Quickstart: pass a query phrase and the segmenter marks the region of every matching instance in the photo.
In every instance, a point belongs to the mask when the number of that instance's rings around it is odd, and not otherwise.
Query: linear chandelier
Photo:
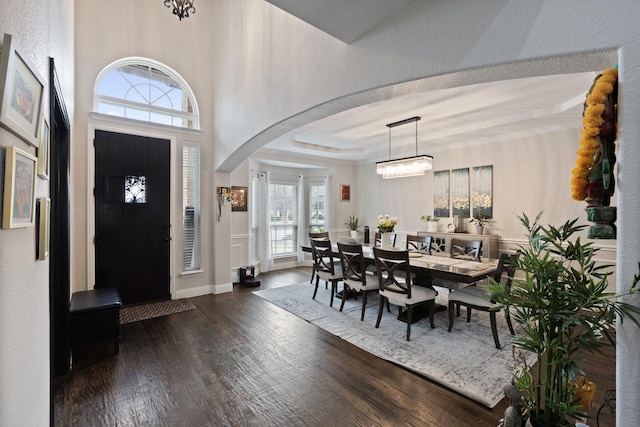
[[[427,171],[432,169],[432,156],[424,155],[418,155],[418,142],[417,123],[421,118],[417,116],[411,118],[392,123],[386,125],[389,129],[389,156],[390,160],[378,162],[376,164],[377,174],[382,175],[383,179],[406,177],[424,175]],[[416,152],[415,156],[391,160],[391,128],[409,123],[415,122],[415,130]]]
[[[164,4],[166,7],[173,8],[172,12],[180,21],[184,18],[188,18],[190,13],[195,13],[196,11],[194,5],[195,0],[164,0]]]

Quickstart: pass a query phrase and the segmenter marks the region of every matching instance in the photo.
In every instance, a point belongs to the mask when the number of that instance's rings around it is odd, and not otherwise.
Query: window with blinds
[[[184,142],[182,152],[182,197],[183,219],[183,271],[191,271],[200,269],[200,255],[201,251],[200,236],[200,149],[199,144]]]

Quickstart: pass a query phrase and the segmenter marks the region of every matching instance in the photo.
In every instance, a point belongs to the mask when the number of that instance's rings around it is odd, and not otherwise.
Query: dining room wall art
[[[5,160],[4,190],[2,220],[2,228],[16,228],[33,226],[35,222],[35,195],[36,173],[37,158],[31,154],[12,146],[6,147]]]
[[[437,218],[445,218],[450,217],[450,170],[434,171],[434,216]]]
[[[247,212],[247,206],[248,192],[247,187],[233,186],[231,190],[231,200],[232,212]]]
[[[473,181],[472,190],[472,205],[473,215],[482,214],[488,218],[492,218],[492,212],[493,204],[492,183],[493,169],[491,165],[484,166],[474,167],[472,177]]]
[[[25,57],[21,54],[16,42],[10,34],[4,34],[0,64],[0,124],[33,146],[38,147],[44,91],[44,80],[29,63]]]
[[[455,169],[451,171],[451,195],[452,213],[455,217],[457,215],[462,218],[470,218],[470,200],[469,177],[469,168],[461,168],[459,169]]]
[[[340,200],[343,201],[350,201],[350,185],[341,185],[340,188]]]

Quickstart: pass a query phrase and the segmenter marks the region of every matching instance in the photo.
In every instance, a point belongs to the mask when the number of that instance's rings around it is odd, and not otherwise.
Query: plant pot
[[[476,234],[481,235],[483,234],[484,230],[484,226],[480,225],[477,225],[475,226],[476,230]]]
[[[358,237],[358,231],[356,230],[350,230],[350,238],[355,239],[359,238]]]
[[[438,222],[433,221],[429,221],[428,223],[427,221],[427,231],[432,232],[438,232]]]

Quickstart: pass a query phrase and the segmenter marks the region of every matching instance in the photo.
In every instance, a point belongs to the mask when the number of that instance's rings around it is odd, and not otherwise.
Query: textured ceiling
[[[419,91],[389,100],[367,105],[332,115],[289,132],[272,141],[253,156],[259,160],[262,152],[269,163],[287,165],[290,158],[309,156],[359,162],[403,157],[417,154],[432,154],[443,150],[581,127],[582,102],[597,73],[587,72],[507,80],[456,87],[440,90]],[[346,43],[355,40],[414,1],[407,0],[265,0]],[[419,116],[416,145],[416,129],[414,123],[389,129],[386,124],[409,118]],[[300,167],[302,162],[295,160],[296,166]]]

